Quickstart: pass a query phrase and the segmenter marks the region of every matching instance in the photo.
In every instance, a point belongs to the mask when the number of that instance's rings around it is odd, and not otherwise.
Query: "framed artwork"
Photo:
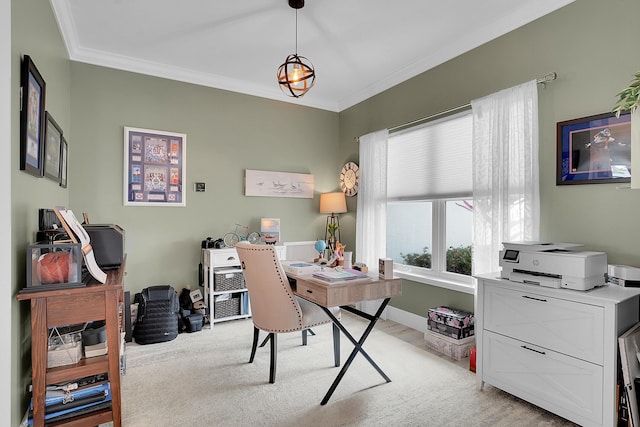
[[[67,173],[68,165],[67,167],[68,157],[68,148],[66,140],[63,135],[61,141],[60,164],[60,186],[67,189]]]
[[[186,206],[186,193],[183,186],[186,181],[186,134],[171,132],[130,127],[124,127],[124,134],[125,147],[124,154],[124,206]]]
[[[629,183],[631,179],[631,135],[630,112],[625,112],[618,117],[613,113],[605,113],[557,123],[557,174],[556,185],[607,183]]]
[[[306,174],[253,170],[245,170],[245,196],[274,197],[307,198],[313,198],[314,184],[314,179],[312,174]]]
[[[44,126],[46,85],[44,80],[29,56],[25,55],[22,62],[21,69],[21,103],[20,126],[20,169],[26,172],[39,177],[43,176],[43,169],[44,165],[43,158],[43,134]]]
[[[48,111],[45,114],[45,133],[44,156],[44,176],[45,176],[59,183],[60,181],[60,159],[63,131]]]

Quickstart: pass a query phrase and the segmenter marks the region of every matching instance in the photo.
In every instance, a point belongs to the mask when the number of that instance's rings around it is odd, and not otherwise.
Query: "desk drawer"
[[[327,302],[327,288],[308,281],[304,281],[298,280],[296,286],[296,293],[303,298],[307,299],[315,303],[326,306]]]

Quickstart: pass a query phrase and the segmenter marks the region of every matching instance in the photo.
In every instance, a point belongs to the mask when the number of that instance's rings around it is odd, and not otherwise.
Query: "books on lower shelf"
[[[357,270],[349,269],[333,270],[335,269],[326,269],[322,271],[315,272],[311,275],[315,278],[326,282],[333,283],[356,280],[361,279],[369,279],[368,275]]]

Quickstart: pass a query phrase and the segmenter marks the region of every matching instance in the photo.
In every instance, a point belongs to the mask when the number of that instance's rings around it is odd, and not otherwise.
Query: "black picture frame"
[[[46,83],[29,55],[24,55],[21,67],[21,103],[20,126],[20,169],[37,177],[42,177],[44,165],[43,156],[43,138],[45,114]]]
[[[43,155],[44,171],[44,176],[60,183],[60,158],[63,132],[48,110],[45,113],[45,139]]]
[[[627,110],[617,117],[615,113],[605,113],[564,121],[557,123],[557,164],[556,185],[566,185],[608,183],[629,183],[631,179],[631,127],[630,114]]]
[[[59,185],[64,188],[67,188],[67,182],[68,160],[68,145],[66,140],[63,135],[61,141],[60,164],[60,178]]]

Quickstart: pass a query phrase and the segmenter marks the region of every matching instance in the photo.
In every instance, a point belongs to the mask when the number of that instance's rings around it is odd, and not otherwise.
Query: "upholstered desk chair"
[[[249,363],[253,362],[257,348],[260,330],[267,332],[270,343],[270,366],[269,383],[275,383],[277,359],[277,333],[303,331],[303,345],[306,345],[306,331],[312,327],[332,322],[328,316],[321,307],[294,295],[286,275],[276,254],[274,247],[270,245],[257,245],[246,242],[241,242],[236,245],[237,252],[242,266],[244,279],[248,290],[254,327],[253,344]],[[333,328],[334,362],[336,367],[340,366],[340,331],[334,323]],[[331,309],[335,316],[339,317],[341,310],[337,307]]]

